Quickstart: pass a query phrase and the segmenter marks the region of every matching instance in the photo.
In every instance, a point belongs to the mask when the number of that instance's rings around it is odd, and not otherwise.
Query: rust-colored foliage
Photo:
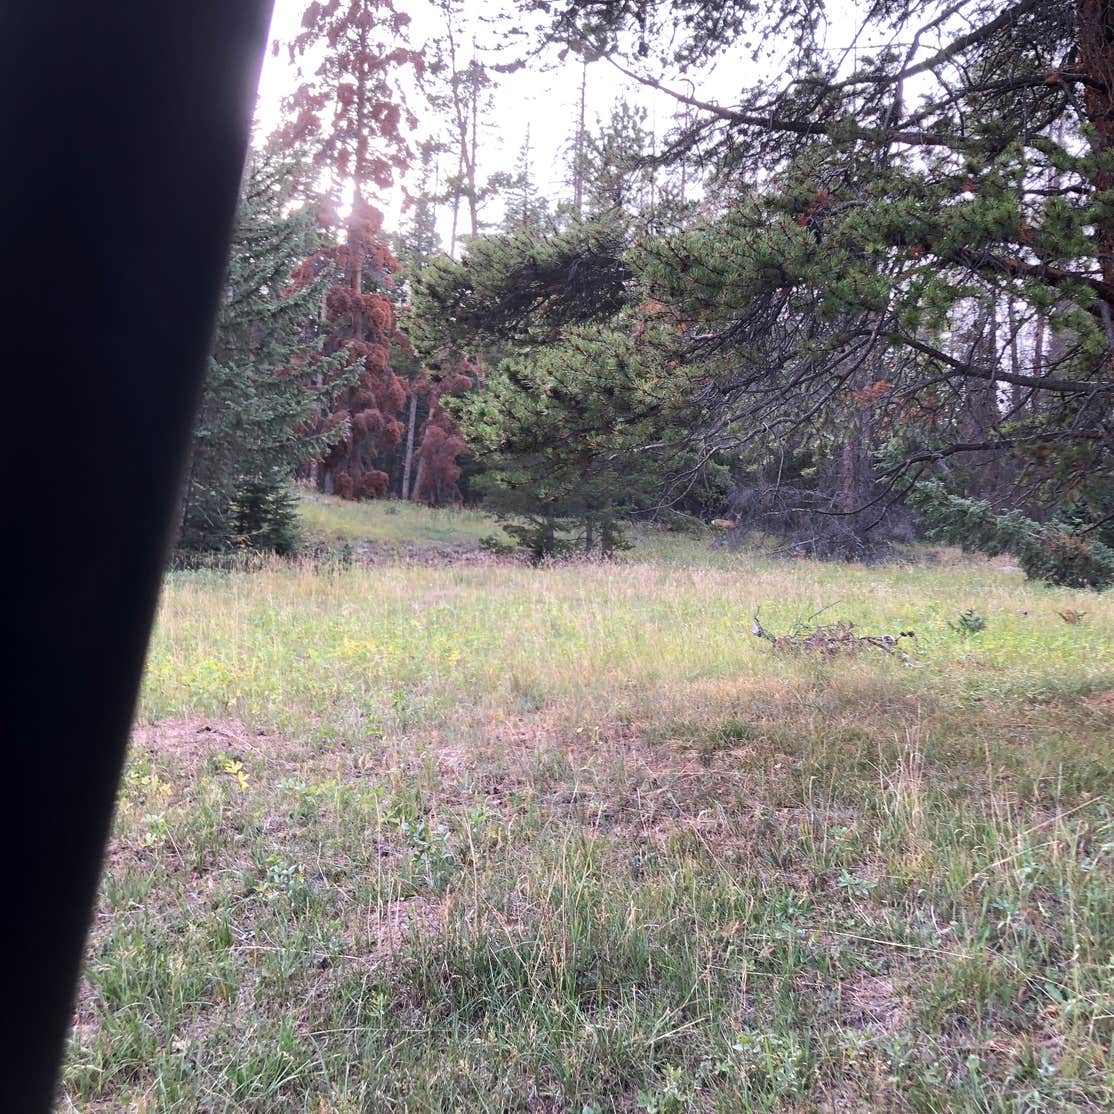
[[[312,168],[328,170],[337,180],[354,179],[361,197],[369,187],[388,188],[409,163],[410,149],[402,130],[405,123],[412,131],[417,120],[405,107],[398,79],[403,70],[423,71],[422,55],[403,44],[411,17],[397,10],[392,0],[328,0],[307,4],[300,33],[287,45],[291,61],[299,65],[300,86],[285,104],[286,123],[281,136],[289,145],[306,145],[313,153]],[[304,69],[309,62],[316,68]]]
[[[797,225],[803,228],[811,227],[818,215],[824,211],[831,208],[831,198],[827,188],[821,188],[809,202],[807,208],[796,219]]]
[[[337,191],[346,180],[354,184],[354,200],[348,217],[342,220],[335,199],[324,202],[317,217],[328,245],[305,261],[293,277],[295,285],[304,285],[329,268],[336,277],[322,299],[321,320],[329,331],[322,349],[328,355],[343,353],[348,369],[358,369],[357,382],[340,397],[337,410],[322,421],[329,428],[346,421],[349,433],[320,465],[319,485],[346,498],[380,498],[387,493],[388,475],[381,467],[384,455],[398,445],[405,430],[398,417],[409,396],[407,385],[390,369],[392,347],[404,343],[396,327],[394,307],[386,292],[400,265],[382,237],[383,213],[368,199],[372,191],[388,188],[409,163],[410,151],[402,126],[415,127],[416,119],[405,109],[398,78],[405,69],[421,71],[421,55],[400,44],[410,19],[389,0],[328,0],[307,5],[300,34],[288,45],[292,62],[315,62],[312,72],[300,71],[301,85],[287,101],[283,141],[312,151],[307,167],[310,182],[325,170]]]
[[[379,498],[387,493],[388,476],[378,465],[381,456],[398,445],[405,429],[397,417],[409,397],[406,385],[390,368],[391,351],[398,335],[392,301],[378,290],[366,291],[363,286],[370,283],[386,288],[399,263],[377,237],[379,218],[358,205],[344,227],[345,241],[316,254],[332,263],[339,281],[329,287],[323,299],[322,318],[330,330],[323,347],[326,354],[343,353],[346,365],[360,369],[356,382],[339,399],[339,409],[325,421],[334,426],[341,420],[347,420],[349,433],[323,461],[319,475],[321,486],[346,498]]]
[[[458,485],[461,475],[459,459],[467,449],[456,420],[441,403],[446,396],[462,394],[472,388],[480,375],[479,367],[457,352],[451,352],[443,358],[437,370],[424,372],[414,383],[415,392],[428,396],[429,414],[421,428],[419,446],[416,452],[417,470],[414,499],[435,506],[461,503],[461,494]]]
[[[869,410],[874,408],[884,401],[892,392],[893,386],[891,382],[886,380],[878,380],[861,389],[852,391],[851,396],[856,406],[864,410]]]

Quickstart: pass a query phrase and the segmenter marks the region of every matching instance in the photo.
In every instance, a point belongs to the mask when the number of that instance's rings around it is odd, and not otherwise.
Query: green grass
[[[252,573],[173,573],[166,585],[57,1108],[87,1111],[397,1111],[1104,1110],[1114,1101],[1114,818],[1114,599],[1031,586],[991,564],[942,554],[936,563],[872,568],[790,564],[709,546],[709,540],[650,533],[625,562],[531,568],[505,563],[272,564]],[[873,651],[847,660],[778,653],[748,632],[755,608],[775,633],[828,604],[822,620],[851,619],[863,633],[918,632],[907,660]],[[490,531],[481,517],[317,503],[320,536],[381,541],[404,516],[426,544],[444,529],[453,545]],[[988,620],[981,634],[954,629],[968,607]],[[1057,615],[1069,607],[1088,614],[1074,626]]]
[[[404,550],[477,548],[483,536],[502,533],[491,519],[478,511],[459,509],[431,509],[410,502],[394,501],[350,502],[302,489],[300,493],[300,519],[303,531],[310,542],[364,544],[369,547]]]

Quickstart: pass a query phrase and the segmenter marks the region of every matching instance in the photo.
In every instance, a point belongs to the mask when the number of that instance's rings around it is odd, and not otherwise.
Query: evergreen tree
[[[574,550],[607,554],[620,546],[622,519],[686,496],[723,468],[691,434],[703,427],[702,384],[679,360],[682,347],[676,319],[652,304],[638,304],[639,288],[625,262],[625,233],[616,221],[580,223],[550,236],[513,235],[481,238],[470,246],[462,261],[439,260],[426,271],[415,292],[415,336],[419,351],[480,351],[494,371],[486,374],[481,390],[445,400],[444,408],[458,419],[465,440],[486,471],[473,486],[484,493],[486,505],[508,522],[507,531],[537,559]]]
[[[462,503],[463,496],[458,483],[463,475],[460,460],[466,448],[455,419],[442,405],[443,398],[472,389],[479,375],[479,368],[448,345],[426,353],[424,360],[407,340],[403,357],[395,364],[412,372],[405,453],[398,489],[402,497],[437,506]],[[439,200],[433,188],[432,175],[433,158],[440,148],[434,142],[422,145],[422,170],[418,191],[404,233],[398,237],[400,256],[405,260],[404,285],[407,295],[412,295],[433,259],[444,256],[436,229],[436,208]],[[404,325],[412,325],[409,305],[405,305]]]
[[[624,258],[625,242],[623,231],[610,222],[586,222],[553,235],[541,236],[521,233],[482,237],[469,246],[461,262],[442,257],[432,261],[415,288],[415,320],[413,336],[420,350],[431,354],[449,346],[463,352],[483,351],[487,364],[510,354],[510,345],[536,344],[559,336],[562,329],[573,324],[610,320],[629,303],[631,274]]]
[[[528,126],[516,160],[515,169],[507,187],[507,198],[502,230],[507,234],[541,235],[549,222],[546,204],[539,196],[535,181],[530,127]]]
[[[430,261],[446,253],[438,229],[438,211],[441,201],[439,194],[439,178],[441,162],[445,149],[439,141],[427,139],[418,145],[417,179],[412,193],[408,193],[408,203],[400,231],[393,239],[393,249],[401,265],[403,282],[409,290]]]
[[[348,3],[310,3],[304,15],[302,32],[290,46],[291,56],[313,66],[287,104],[286,139],[302,142],[313,152],[312,164],[329,177],[335,193],[350,183],[354,196],[349,214],[342,220],[334,200],[322,206],[319,218],[328,242],[305,262],[298,280],[306,283],[327,269],[335,276],[322,300],[321,317],[329,328],[324,351],[341,355],[346,367],[355,372],[355,382],[338,397],[336,408],[321,421],[322,431],[344,426],[347,432],[321,463],[317,480],[322,489],[349,498],[381,497],[387,494],[389,454],[401,442],[405,429],[398,416],[408,398],[407,386],[391,367],[392,347],[407,343],[395,327],[395,307],[389,294],[392,278],[401,268],[382,235],[383,214],[370,200],[376,190],[387,189],[410,162],[411,150],[402,125],[416,126],[416,119],[403,108],[402,73],[422,70],[422,57],[401,43],[410,19],[389,0],[352,0]]]
[[[1102,541],[1104,536],[1067,513],[1045,524],[1033,521],[1016,510],[998,515],[986,500],[965,498],[951,493],[939,481],[924,481],[910,495],[910,503],[924,517],[930,537],[974,551],[995,555],[1007,553],[1015,557],[1029,578],[1074,588],[1088,588],[1100,591],[1114,585],[1114,548]]]
[[[428,140],[419,145],[420,167],[417,189],[402,229],[394,239],[395,250],[402,266],[402,296],[403,332],[407,327],[414,287],[431,260],[444,253],[437,227],[438,196],[437,183],[439,159],[445,148],[435,140]],[[419,409],[423,406],[422,392],[416,388],[422,370],[421,362],[412,346],[408,343],[396,351],[392,364],[411,384],[407,409],[406,433],[400,473],[395,489],[403,500],[410,499],[412,494]]]
[[[505,524],[505,530],[537,560],[574,551],[607,556],[624,547],[622,521],[663,501],[662,475],[679,474],[687,465],[700,474],[704,462],[693,459],[686,436],[698,416],[688,400],[694,392],[677,389],[678,366],[668,358],[673,346],[669,330],[636,326],[633,317],[621,317],[612,326],[590,325],[569,327],[560,338],[502,361],[480,390],[452,403],[467,441],[487,466],[476,486],[485,493],[485,503]]]
[[[732,197],[721,213],[680,234],[644,244],[632,262],[654,296],[691,324],[688,362],[707,363],[721,402],[712,411],[725,443],[750,444],[837,424],[856,396],[876,399],[871,419],[894,491],[922,472],[968,467],[1002,499],[1005,479],[1026,485],[1008,497],[1047,505],[1057,499],[1094,501],[1114,471],[1112,340],[1114,336],[1114,56],[1111,0],[920,0],[851,6],[862,18],[853,53],[832,52],[819,7],[790,0],[629,0],[525,4],[550,15],[552,37],[591,58],[606,55],[633,79],[674,98],[691,113],[689,125],[667,154],[703,158]],[[743,48],[764,60],[764,77],[724,105],[670,76]],[[964,320],[988,322],[978,345],[950,344]],[[1033,337],[1034,356],[1014,358],[1001,322],[1012,318],[1011,336]]]
[[[636,214],[651,207],[653,172],[647,164],[652,150],[652,135],[646,127],[646,109],[621,99],[614,105],[607,121],[597,116],[595,128],[585,133],[583,158],[584,164],[585,212],[591,216]]]
[[[443,31],[431,47],[430,79],[427,83],[426,94],[431,110],[446,122],[447,149],[456,155],[456,171],[448,177],[440,199],[451,204],[449,254],[455,257],[461,240],[475,240],[482,230],[481,211],[486,202],[506,187],[508,178],[502,171],[483,178],[480,173],[481,137],[486,120],[494,104],[494,82],[491,69],[483,62],[481,48],[474,36],[471,45],[471,58],[465,63],[461,26],[464,10],[463,0],[434,0],[434,6],[441,16]],[[466,232],[462,232],[462,205],[466,212]]]
[[[453,349],[447,349],[436,359],[429,362],[414,384],[415,395],[423,397],[427,408],[427,416],[421,427],[419,444],[416,456],[417,466],[413,498],[432,506],[457,505],[464,500],[458,484],[462,475],[460,459],[465,453],[467,446],[455,416],[444,404],[447,399],[463,395],[475,386],[480,376],[480,368]]]
[[[283,215],[289,196],[290,166],[262,153],[253,159],[246,174],[211,360],[192,442],[188,471],[181,502],[179,548],[194,550],[217,550],[235,546],[290,552],[296,544],[296,514],[289,483],[297,467],[322,455],[345,431],[342,423],[328,430],[316,429],[316,417],[345,384],[337,360],[321,356],[321,343],[307,323],[321,297],[324,278],[295,290],[290,282],[316,232],[309,214]]]

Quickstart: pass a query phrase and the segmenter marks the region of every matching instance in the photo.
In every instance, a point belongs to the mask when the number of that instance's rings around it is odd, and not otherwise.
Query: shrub
[[[993,556],[1008,553],[1016,559],[1029,579],[1040,580],[1053,585],[1102,591],[1114,584],[1114,550],[1090,534],[1085,527],[1064,519],[1041,524],[1016,511],[998,515],[987,501],[951,495],[938,480],[918,483],[907,499],[908,504],[923,517],[928,536],[947,543],[961,545],[965,551],[979,551]]]

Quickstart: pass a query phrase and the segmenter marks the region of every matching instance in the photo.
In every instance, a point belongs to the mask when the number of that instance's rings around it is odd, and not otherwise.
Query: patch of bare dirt
[[[873,1096],[869,1101],[862,1096],[851,1081],[827,1088],[817,1098],[815,1107],[799,1108],[803,1110],[814,1110],[824,1114],[895,1114],[913,1109],[893,1088],[882,1094]]]
[[[729,817],[753,820],[756,778],[790,771],[801,762],[800,756],[785,754],[765,740],[742,743],[716,754],[710,763],[685,739],[662,739],[648,744],[644,725],[610,723],[605,730],[574,730],[544,714],[497,723],[485,738],[447,744],[438,738],[427,741],[440,775],[439,796],[444,800],[482,795],[487,806],[500,810],[520,788],[530,786],[542,793],[551,814],[573,816],[595,828],[665,839],[684,826],[721,838]],[[808,811],[812,823],[851,822],[854,812]],[[767,820],[789,823],[799,818],[793,810],[762,809]],[[802,823],[806,810],[799,810]]]
[[[439,934],[444,932],[449,914],[448,904],[445,900],[425,895],[415,895],[407,898],[388,902],[385,906],[377,907],[370,906],[360,911],[354,929],[357,954],[375,966],[392,961],[400,955],[409,941],[417,934]]]
[[[1083,702],[1088,708],[1105,715],[1114,715],[1114,690],[1110,690],[1092,694],[1084,698]]]
[[[905,1020],[905,1009],[895,992],[891,977],[860,974],[842,984],[840,989],[841,1019],[844,1025],[851,1028],[873,1028],[887,1034],[891,1034],[901,1028]]]
[[[213,755],[226,754],[236,757],[262,756],[268,766],[293,769],[312,754],[306,743],[245,726],[237,721],[197,717],[190,717],[137,725],[133,729],[130,742],[131,753],[143,752],[152,757],[167,757],[177,767],[187,771],[196,769],[206,764]]]

